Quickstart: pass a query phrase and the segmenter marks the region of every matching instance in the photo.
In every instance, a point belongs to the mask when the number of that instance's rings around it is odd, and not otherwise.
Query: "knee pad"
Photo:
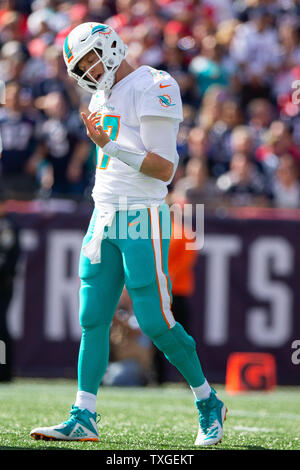
[[[155,346],[163,352],[168,360],[173,364],[176,364],[177,367],[179,363],[183,363],[188,360],[195,353],[196,349],[196,344],[193,338],[189,335],[187,333],[180,323],[176,322],[175,326],[167,331],[161,335],[152,339]]]
[[[136,289],[147,286],[153,282],[156,275],[154,253],[151,245],[144,240],[137,240],[134,244],[130,244],[125,251],[123,256],[123,260],[125,276],[125,284],[128,289]]]

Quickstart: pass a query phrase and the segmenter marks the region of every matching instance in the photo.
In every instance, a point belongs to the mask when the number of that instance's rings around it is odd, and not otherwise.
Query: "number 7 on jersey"
[[[120,120],[120,116],[110,115],[103,115],[99,114],[99,121],[102,126],[104,131],[106,131],[111,140],[116,141],[118,136],[119,130]],[[109,156],[103,153],[101,148],[97,146],[97,162],[96,169],[106,170],[107,169],[110,158]]]

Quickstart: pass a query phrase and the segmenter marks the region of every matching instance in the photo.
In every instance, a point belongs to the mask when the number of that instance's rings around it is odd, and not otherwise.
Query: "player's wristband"
[[[111,157],[116,158],[138,171],[139,171],[147,152],[139,153],[128,150],[121,147],[120,145],[113,141],[109,141],[102,149],[103,152]]]

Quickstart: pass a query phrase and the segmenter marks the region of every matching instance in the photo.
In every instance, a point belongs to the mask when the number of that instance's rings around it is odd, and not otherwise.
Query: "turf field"
[[[58,424],[68,418],[68,411],[76,392],[76,381],[19,379],[10,384],[0,384],[0,449],[32,449],[43,450],[47,449],[114,450],[162,449],[175,450],[196,450],[193,444],[197,431],[197,415],[191,392],[185,385],[170,385],[161,387],[141,388],[102,388],[97,403],[97,412],[101,413],[100,443],[72,443],[52,441],[35,441],[28,436],[32,427]],[[224,428],[225,432],[222,443],[205,450],[216,451],[220,449],[245,450],[269,449],[300,450],[300,387],[280,387],[273,393],[252,393],[235,396],[227,396],[223,386],[215,386],[221,399],[224,400],[229,410]]]

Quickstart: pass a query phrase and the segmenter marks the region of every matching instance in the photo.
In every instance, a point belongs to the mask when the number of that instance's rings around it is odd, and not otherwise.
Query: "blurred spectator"
[[[10,82],[6,88],[6,100],[5,107],[0,108],[0,129],[3,142],[3,149],[1,161],[1,185],[8,191],[10,195],[15,195],[16,191],[24,195],[28,195],[35,191],[36,187],[36,180],[35,176],[40,157],[39,152],[41,147],[37,138],[36,131],[37,122],[23,110],[20,86],[15,82]]]
[[[279,162],[279,158],[286,153],[290,153],[299,164],[300,162],[300,148],[294,143],[291,130],[286,124],[280,121],[273,121],[270,126],[269,130],[265,134],[265,143],[258,147],[256,154],[256,158],[262,165],[264,169],[271,177]]]
[[[189,71],[196,79],[199,92],[201,96],[208,90],[210,86],[218,84],[225,86],[229,86],[229,77],[227,71],[221,62],[222,56],[222,49],[217,43],[215,36],[209,35],[203,38],[201,54],[192,60],[189,67]]]
[[[32,91],[33,97],[36,98],[40,96],[44,96],[52,92],[58,92],[64,95],[64,98],[68,101],[67,106],[74,108],[80,105],[78,93],[74,92],[74,87],[71,87],[68,77],[63,68],[61,53],[56,46],[49,46],[45,51],[43,59],[44,59],[44,73],[34,84]],[[26,71],[30,73],[30,70]]]
[[[14,9],[14,2],[3,2],[6,3],[7,8],[5,8],[1,9],[0,20],[0,43],[4,44],[9,41],[22,41],[26,33],[26,16],[19,12]]]
[[[93,21],[97,22],[105,22],[105,20],[111,16],[114,12],[114,3],[113,3],[108,0],[88,0],[87,2],[88,10],[90,15],[90,19]]]
[[[204,159],[191,158],[188,162],[186,168],[185,177],[178,180],[174,187],[173,192],[175,199],[181,203],[204,204],[208,207],[216,198],[220,195],[216,186],[215,180],[209,177],[209,173],[206,160]]]
[[[230,99],[225,101],[221,104],[220,119],[216,121],[209,131],[210,147],[210,161],[209,163],[212,176],[217,177],[229,169],[232,154],[231,149],[231,134],[234,128],[243,122],[243,117],[238,102],[232,99]]]
[[[258,98],[251,101],[248,105],[247,109],[248,121],[248,125],[251,130],[254,140],[254,145],[255,149],[260,146],[263,142],[263,137],[269,126],[272,120],[273,114],[273,108],[270,102],[263,98]]]
[[[182,21],[176,20],[172,20],[174,21],[169,21],[166,25],[163,32],[163,44],[166,48],[171,49],[173,49],[177,47],[181,38],[182,38],[190,33],[189,29],[188,29]]]
[[[178,181],[185,176],[185,164],[183,164],[183,162],[179,160],[179,162],[176,170],[172,181],[168,188],[169,192],[172,192]]]
[[[213,16],[215,21],[217,24],[223,21],[230,20],[233,16],[233,11],[232,2],[229,0],[203,0],[203,4],[211,7],[213,12]]]
[[[278,32],[279,42],[280,46],[281,60],[282,67],[288,69],[293,67],[299,65],[300,61],[300,43],[299,22],[297,18],[288,17],[287,19],[284,19],[280,22]]]
[[[73,112],[68,108],[67,103],[62,93],[58,92],[52,92],[47,95],[37,100],[37,106],[42,109],[45,115],[45,120],[41,123],[39,131],[39,138],[43,144],[42,159],[40,165],[41,183],[42,189],[50,190],[52,196],[75,195],[82,195],[87,184],[85,172],[85,164],[90,152],[90,143],[87,137],[78,113]]]
[[[265,97],[270,100],[272,93],[272,84],[274,77],[274,73],[277,73],[280,63],[280,50],[278,36],[274,23],[275,18],[272,10],[263,5],[252,7],[249,11],[249,20],[237,26],[230,48],[231,57],[237,62],[239,72],[238,75],[241,85],[240,96],[241,103],[244,108],[252,99]]]
[[[237,26],[236,31],[231,44],[231,54],[238,64],[242,81],[246,81],[252,77],[264,77],[264,80],[269,80],[271,77],[271,73],[275,71],[279,65],[279,45],[277,33],[275,28],[273,12],[265,6],[261,5],[251,9],[249,13],[249,20],[244,23]]]
[[[183,103],[194,107],[194,108],[198,107],[200,103],[200,99],[197,92],[195,88],[195,82],[194,78],[188,71],[188,64],[186,58],[186,51],[176,45],[175,47],[167,47],[163,48],[164,54],[162,58],[163,62],[158,66],[165,70],[169,73],[175,78],[179,85],[182,99]]]
[[[231,134],[231,147],[232,153],[242,153],[248,155],[249,159],[253,158],[254,149],[253,136],[250,127],[243,125],[239,126],[236,126],[233,130]]]
[[[36,176],[42,185],[42,194],[55,195],[61,192],[64,197],[77,197],[90,189],[93,177],[86,175],[86,166],[93,160],[90,148],[86,149],[85,134],[80,131],[79,117],[72,111],[85,107],[90,96],[75,86],[73,80],[67,75],[61,52],[66,35],[76,26],[86,21],[104,22],[112,25],[129,46],[128,59],[135,68],[145,64],[170,72],[179,83],[183,103],[184,119],[180,126],[178,137],[178,152],[181,160],[170,189],[186,176],[187,162],[194,157],[206,161],[208,176],[212,183],[230,170],[232,155],[245,154],[257,163],[257,172],[262,171],[268,175],[268,185],[273,185],[277,166],[281,155],[288,153],[300,162],[300,108],[292,100],[292,83],[300,78],[300,32],[299,25],[300,3],[294,0],[174,0],[86,0],[78,2],[50,0],[2,0],[0,14],[0,65],[3,79],[8,89],[8,102],[11,93],[8,87],[10,82],[17,84],[20,92],[22,123],[22,158],[20,153],[19,142],[9,143],[7,129],[13,129],[10,105],[0,110],[0,131],[5,129],[2,174],[8,162],[10,168],[18,160],[24,162],[14,170],[20,184],[13,184],[14,188],[35,196]],[[53,92],[58,93],[64,101],[65,114],[54,117],[40,105]],[[55,143],[54,128],[49,132],[40,122],[41,118],[46,122],[56,122],[55,131],[60,136]],[[32,127],[32,134],[26,143],[24,137],[24,120]],[[247,126],[251,139],[241,132],[240,126]],[[211,197],[213,204],[218,205],[220,200],[217,194]],[[63,145],[61,139],[63,129],[68,137]],[[57,157],[63,146],[66,152],[64,157]],[[58,179],[64,171],[64,185]],[[14,156],[8,160],[8,151]],[[62,115],[65,121],[59,124]],[[44,141],[38,141],[41,134]]]
[[[283,154],[280,158],[278,166],[275,175],[273,187],[273,203],[275,207],[294,208],[300,207],[300,194],[299,171],[299,166],[296,162],[292,155],[288,154]]]
[[[190,132],[194,125],[195,119],[195,110],[192,105],[187,104],[183,104],[183,120],[179,127],[177,138],[177,150],[180,157],[181,163],[188,157],[188,137]]]
[[[13,294],[13,284],[20,250],[19,241],[19,230],[13,221],[11,217],[7,214],[5,201],[7,196],[0,185],[0,340],[4,342],[5,346],[5,364],[0,364],[0,382],[6,382],[11,381],[13,374],[13,344],[7,324],[7,316],[8,310]]]
[[[19,41],[7,41],[3,46],[1,50],[0,63],[1,68],[2,72],[2,78],[5,82],[14,81],[18,81],[23,82],[23,70],[25,69],[28,57],[28,53],[26,47]]]
[[[237,27],[239,25],[239,21],[235,18],[231,17],[230,19],[223,20],[217,24],[216,31],[216,38],[217,42],[229,52],[229,49]]]
[[[199,108],[198,122],[200,126],[204,129],[208,131],[212,128],[215,123],[221,119],[222,104],[227,98],[226,92],[224,87],[213,85],[204,93],[200,109]]]
[[[69,4],[65,4],[67,7],[66,21],[63,27],[57,28],[51,20],[50,23],[54,29],[57,33],[55,37],[55,44],[58,46],[62,46],[64,42],[66,37],[70,32],[74,28],[80,24],[85,22],[89,20],[89,14],[87,6],[81,3],[77,3],[73,4],[67,3]],[[58,16],[58,15],[57,12],[54,16],[54,23]]]
[[[134,315],[131,300],[126,289],[124,287],[112,324],[110,334],[110,362],[102,381],[103,385],[114,386],[144,386],[153,381],[153,371],[152,367],[153,353],[153,345],[149,338],[143,334]]]
[[[279,25],[278,33],[280,44],[280,67],[274,77],[272,89],[273,95],[276,102],[283,115],[292,116],[298,113],[298,110],[293,109],[291,101],[292,83],[300,77],[299,67],[300,61],[300,38],[298,18],[289,18],[282,21]]]
[[[238,76],[239,68],[237,63],[232,56],[230,52],[230,47],[236,30],[239,23],[236,19],[232,18],[231,19],[225,20],[219,23],[217,26],[215,35],[217,43],[222,51],[222,55],[221,62],[222,66],[225,70],[229,78],[228,90],[232,93],[237,94],[239,90],[239,85]]]
[[[271,194],[266,182],[262,174],[258,172],[255,165],[246,154],[237,153],[233,155],[230,165],[230,170],[226,173],[220,176],[217,180],[217,188],[224,193],[229,204],[241,206],[256,206],[269,205]]]
[[[106,23],[108,24],[119,33],[121,33],[121,30],[126,26],[130,25],[133,18],[132,8],[133,4],[133,0],[115,0],[115,7],[116,11],[114,15],[106,19]]]
[[[197,126],[192,128],[189,133],[187,139],[187,154],[189,158],[206,159],[208,154],[209,147],[209,143],[208,132],[202,128]]]
[[[231,137],[231,149],[232,155],[237,154],[242,154],[246,155],[249,160],[254,164],[256,168],[259,172],[264,174],[267,179],[268,175],[269,174],[265,174],[264,169],[263,165],[255,157],[255,153],[257,142],[255,139],[255,135],[252,128],[247,125],[241,125],[235,127],[232,132]]]

